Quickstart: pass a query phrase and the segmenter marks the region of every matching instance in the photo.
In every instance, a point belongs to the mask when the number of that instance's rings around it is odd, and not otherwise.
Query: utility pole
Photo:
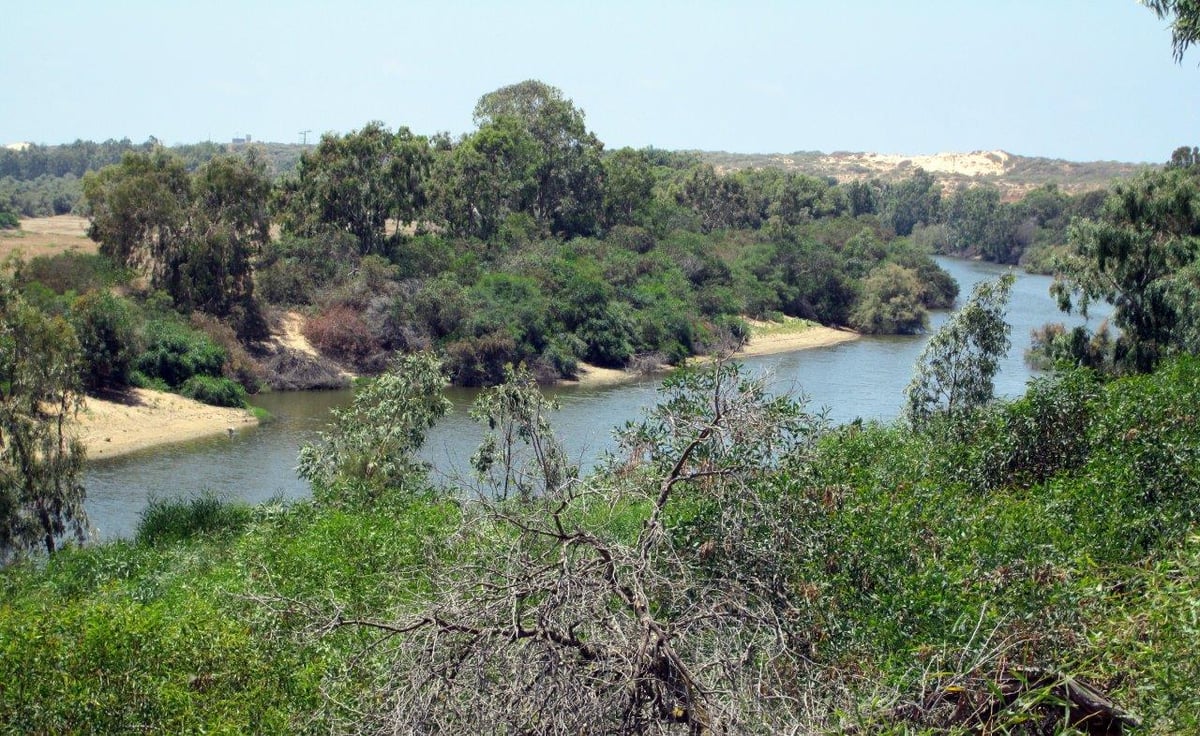
[[[307,134],[311,132],[310,128],[299,132],[302,137],[302,145],[307,145]]]

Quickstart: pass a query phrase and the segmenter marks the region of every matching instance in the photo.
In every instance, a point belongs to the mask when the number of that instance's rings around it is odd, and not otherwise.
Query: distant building
[[[16,142],[14,143],[5,144],[4,148],[8,150],[19,151],[23,151],[32,146],[33,144],[29,142]]]
[[[233,145],[237,145],[248,144],[252,142],[252,137],[248,132],[244,138],[235,137],[231,140]]]

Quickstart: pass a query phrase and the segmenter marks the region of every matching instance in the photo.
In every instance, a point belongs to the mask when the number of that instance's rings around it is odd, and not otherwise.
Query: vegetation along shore
[[[1001,152],[913,160],[864,155],[744,157],[605,147],[561,89],[530,79],[482,95],[469,132],[456,138],[372,122],[283,156],[280,147],[90,143],[0,150],[0,733],[627,734],[1200,734],[1200,658],[1196,657],[1200,546],[1200,149],[1180,146],[1162,166],[1111,166],[1103,187],[1048,180],[1071,167],[1026,165]],[[132,539],[90,541],[82,464],[192,433],[236,432],[255,423],[247,398],[257,391],[350,387],[352,396],[298,452],[297,471],[312,495],[251,506],[213,495],[149,502]],[[922,348],[896,420],[834,424],[800,398],[773,393],[735,359],[877,335],[927,332],[929,310],[958,306]],[[992,381],[1011,344],[1012,274],[980,282],[964,295],[933,255],[965,255],[1054,273],[1053,292],[1065,312],[1112,305],[1105,323],[1040,328],[1029,356],[1047,369],[1016,399],[996,399]],[[615,448],[589,470],[575,465],[554,430],[547,383],[609,381],[666,368],[654,402],[615,432]],[[470,416],[486,429],[464,480],[436,483],[421,452],[426,432],[449,411],[448,385],[477,387]],[[1196,4],[1155,0],[1144,5],[1172,24],[1177,58],[1200,38]],[[1022,185],[1002,188],[997,177],[1020,171]]]

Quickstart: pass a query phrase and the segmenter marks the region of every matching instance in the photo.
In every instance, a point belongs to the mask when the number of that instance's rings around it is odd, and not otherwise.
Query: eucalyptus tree
[[[504,118],[494,122],[488,122],[438,158],[433,177],[433,196],[437,213],[453,232],[486,240],[493,237],[510,215],[531,211],[537,184],[536,176],[540,158],[537,144],[529,132],[515,119]]]
[[[942,415],[953,419],[990,402],[994,393],[994,378],[999,369],[999,362],[1007,353],[1011,344],[1009,336],[1011,328],[1005,320],[1005,313],[1015,278],[1009,273],[994,281],[984,281],[976,286],[967,302],[932,337],[918,359],[913,379],[905,390],[906,416],[912,425],[919,428],[928,424],[935,416]]]
[[[71,326],[61,317],[48,315],[24,301],[8,282],[0,282],[0,561],[6,561],[23,552],[40,548],[52,554],[65,536],[84,541],[87,525],[81,472],[85,452],[79,441],[70,437],[65,423],[81,406],[79,346]]]
[[[191,175],[180,158],[161,149],[149,153],[128,153],[120,163],[84,177],[84,193],[92,215],[89,235],[100,244],[100,252],[147,275],[152,286],[166,290],[181,310],[199,310],[221,317],[231,317],[240,335],[258,337],[265,329],[253,298],[252,264],[269,238],[269,182],[264,161],[252,152],[247,158],[226,156],[212,158]]]
[[[276,207],[284,233],[311,238],[327,228],[349,232],[357,238],[363,255],[384,252],[390,225],[395,228],[423,218],[427,199],[427,181],[433,157],[430,141],[402,126],[394,133],[375,120],[359,130],[340,136],[330,133],[323,135],[316,149],[302,156],[294,176],[284,180],[279,187]]]
[[[1181,62],[1184,53],[1190,46],[1200,40],[1200,3],[1195,0],[1142,0],[1142,3],[1154,11],[1160,19],[1171,18],[1173,52],[1176,60]]]
[[[639,224],[647,214],[652,202],[655,179],[652,165],[646,152],[626,147],[607,154],[603,160],[605,180],[603,200],[604,222],[607,227]]]
[[[603,144],[586,126],[584,113],[557,88],[536,80],[528,80],[500,88],[482,96],[475,107],[474,120],[481,131],[506,119],[514,121],[535,141],[537,157],[530,171],[534,183],[529,210],[533,217],[564,237],[592,234],[597,228],[603,205],[604,168],[601,159]]]
[[[882,211],[885,222],[891,225],[897,235],[905,236],[911,234],[915,226],[920,223],[929,224],[935,222],[939,214],[941,203],[941,193],[932,175],[918,167],[910,178],[887,187],[883,196]]]
[[[1053,289],[1064,312],[1077,308],[1086,316],[1090,303],[1101,299],[1113,306],[1111,321],[1121,331],[1104,360],[1119,370],[1149,371],[1168,352],[1183,349],[1195,350],[1199,345],[1187,343],[1186,334],[1195,333],[1200,314],[1195,296],[1200,289],[1200,183],[1188,170],[1176,168],[1147,174],[1115,186],[1097,219],[1077,221],[1070,229],[1071,253],[1063,259]]]
[[[121,264],[148,274],[153,285],[166,285],[179,261],[181,244],[187,234],[191,198],[191,178],[182,160],[160,148],[148,153],[127,153],[119,163],[88,174],[83,181],[84,195],[92,215],[88,235],[99,244],[100,253]]]

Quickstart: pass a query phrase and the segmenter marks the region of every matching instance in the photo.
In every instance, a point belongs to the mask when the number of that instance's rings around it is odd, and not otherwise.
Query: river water
[[[274,421],[233,435],[171,445],[124,457],[90,463],[85,472],[88,514],[100,539],[132,536],[147,499],[188,497],[209,491],[221,497],[259,503],[275,498],[300,498],[310,490],[295,474],[297,448],[325,426],[329,409],[347,403],[350,391],[327,392],[285,392],[255,396],[253,402],[273,413]],[[887,420],[897,417],[914,364],[929,335],[868,337],[824,348],[746,359],[742,362],[751,372],[766,374],[774,391],[807,395],[810,411],[826,408],[831,419],[840,424],[857,418]],[[656,402],[660,379],[652,377],[612,386],[598,387],[561,386],[548,391],[562,407],[551,420],[573,456],[588,465],[613,445],[611,431]],[[1023,360],[1031,329],[1051,321],[1078,323],[1060,314],[1048,292],[1050,277],[1018,273],[1008,313],[1013,345],[996,380],[998,395],[1019,396],[1032,373]],[[449,393],[455,409],[430,432],[422,455],[435,466],[435,477],[447,483],[467,474],[467,462],[483,432],[466,414],[476,392],[453,388]],[[960,282],[960,303],[977,282],[1007,272],[1005,268],[986,263],[944,258],[938,262]],[[932,314],[931,332],[946,320],[949,312]]]

